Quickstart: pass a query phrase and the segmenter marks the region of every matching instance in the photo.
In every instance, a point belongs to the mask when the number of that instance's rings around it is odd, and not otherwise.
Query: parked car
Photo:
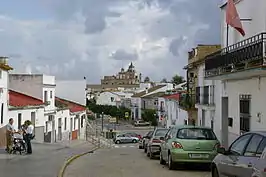
[[[143,148],[147,146],[147,144],[153,133],[153,131],[149,131],[149,132],[145,134],[141,140],[139,142],[139,149],[145,149]],[[145,154],[147,152],[147,148],[145,148],[146,149]]]
[[[136,137],[135,137],[125,134],[120,134],[116,136],[113,140],[115,144],[126,143],[136,143],[140,140]]]
[[[266,134],[265,130],[260,132],[249,132],[244,134],[239,137],[230,145],[228,149],[221,147],[218,148],[218,155],[214,159],[211,165],[211,171],[212,177],[234,176],[245,177],[266,177],[266,149],[265,151],[266,143]]]
[[[156,128],[153,133],[150,139],[147,144],[147,156],[151,158],[151,159],[155,158],[153,157],[160,154],[160,152],[161,138],[165,137],[165,136],[168,131],[168,129],[166,128]]]
[[[150,126],[150,123],[148,122],[146,122],[142,120],[137,120],[139,121],[135,121],[134,124],[135,127],[144,126]]]
[[[216,136],[212,129],[207,127],[197,126],[183,125],[185,126],[175,126],[169,129],[169,130],[164,138],[161,138],[162,142],[161,144],[160,159],[160,164],[164,164],[168,163],[168,168],[171,170],[177,168],[179,163],[194,163],[211,164],[213,159],[217,154],[217,149],[220,145],[220,142],[218,141]]]
[[[140,141],[142,138],[143,137],[139,134],[134,132],[125,132],[121,134],[126,134],[131,136],[139,138]]]

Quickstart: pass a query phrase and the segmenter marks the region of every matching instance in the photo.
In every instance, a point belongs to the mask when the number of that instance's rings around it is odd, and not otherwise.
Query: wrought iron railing
[[[266,37],[266,33],[261,33],[257,35],[256,35],[244,40],[232,45],[222,49],[207,56],[206,55],[205,62],[205,77],[208,77],[222,74],[228,72],[229,72],[246,69],[246,68],[251,67],[259,66],[263,65],[263,59],[265,55],[266,47],[265,49]]]

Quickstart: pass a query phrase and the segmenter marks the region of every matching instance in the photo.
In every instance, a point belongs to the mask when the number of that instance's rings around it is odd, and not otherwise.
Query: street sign
[[[116,118],[109,118],[109,122],[112,123],[116,123],[117,122]]]
[[[125,118],[128,118],[129,117],[129,113],[127,112],[125,112]]]

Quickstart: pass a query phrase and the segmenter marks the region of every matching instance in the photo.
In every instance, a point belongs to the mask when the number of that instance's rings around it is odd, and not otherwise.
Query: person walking
[[[26,123],[27,128],[26,129],[25,134],[26,132],[25,139],[27,146],[27,154],[32,154],[32,150],[31,141],[33,137],[33,133],[34,127],[31,122],[32,121],[27,120]]]
[[[9,122],[6,126],[6,151],[9,153],[11,153],[12,149],[12,136],[15,131],[13,124],[14,122],[13,118],[11,118],[10,117]]]

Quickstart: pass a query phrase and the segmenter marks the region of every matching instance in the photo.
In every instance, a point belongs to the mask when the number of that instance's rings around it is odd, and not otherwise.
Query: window
[[[165,137],[165,139],[167,139],[171,138],[171,135],[172,129],[169,129],[166,134]]]
[[[228,117],[228,125],[229,127],[233,127],[233,118],[232,117]]]
[[[22,115],[21,113],[18,113],[18,129],[21,129]]]
[[[84,125],[84,116],[82,116],[81,119],[81,129]]]
[[[264,150],[266,146],[266,138],[262,138],[264,139],[261,141],[257,150],[257,154],[256,152],[257,155],[261,155]]]
[[[113,97],[110,98],[112,103],[114,101],[114,97]]]
[[[247,134],[249,135],[244,135],[240,137],[232,143],[229,149],[229,152],[233,155],[242,155],[245,147],[249,140],[251,136],[251,134]]]
[[[65,117],[64,122],[64,130],[68,129],[67,128],[67,117]]]
[[[4,103],[2,103],[1,106],[1,124],[3,124],[4,116],[4,112],[3,114],[4,108]]]
[[[177,129],[175,128],[173,128],[171,132],[171,137],[176,137],[177,135]]]
[[[45,132],[48,133],[48,121],[46,121],[45,124]]]
[[[54,92],[50,91],[50,96],[51,100],[53,97],[53,93]]]
[[[166,134],[168,130],[169,129],[157,129],[155,132],[154,136],[164,137]]]
[[[250,141],[245,151],[244,156],[256,156],[256,153],[259,145],[263,138],[261,135],[253,135],[253,136]]]
[[[48,100],[48,95],[47,91],[44,91],[44,102],[47,102]]]
[[[215,140],[217,139],[212,129],[196,128],[184,128],[179,130],[176,137],[180,139],[186,139],[203,140]]]

